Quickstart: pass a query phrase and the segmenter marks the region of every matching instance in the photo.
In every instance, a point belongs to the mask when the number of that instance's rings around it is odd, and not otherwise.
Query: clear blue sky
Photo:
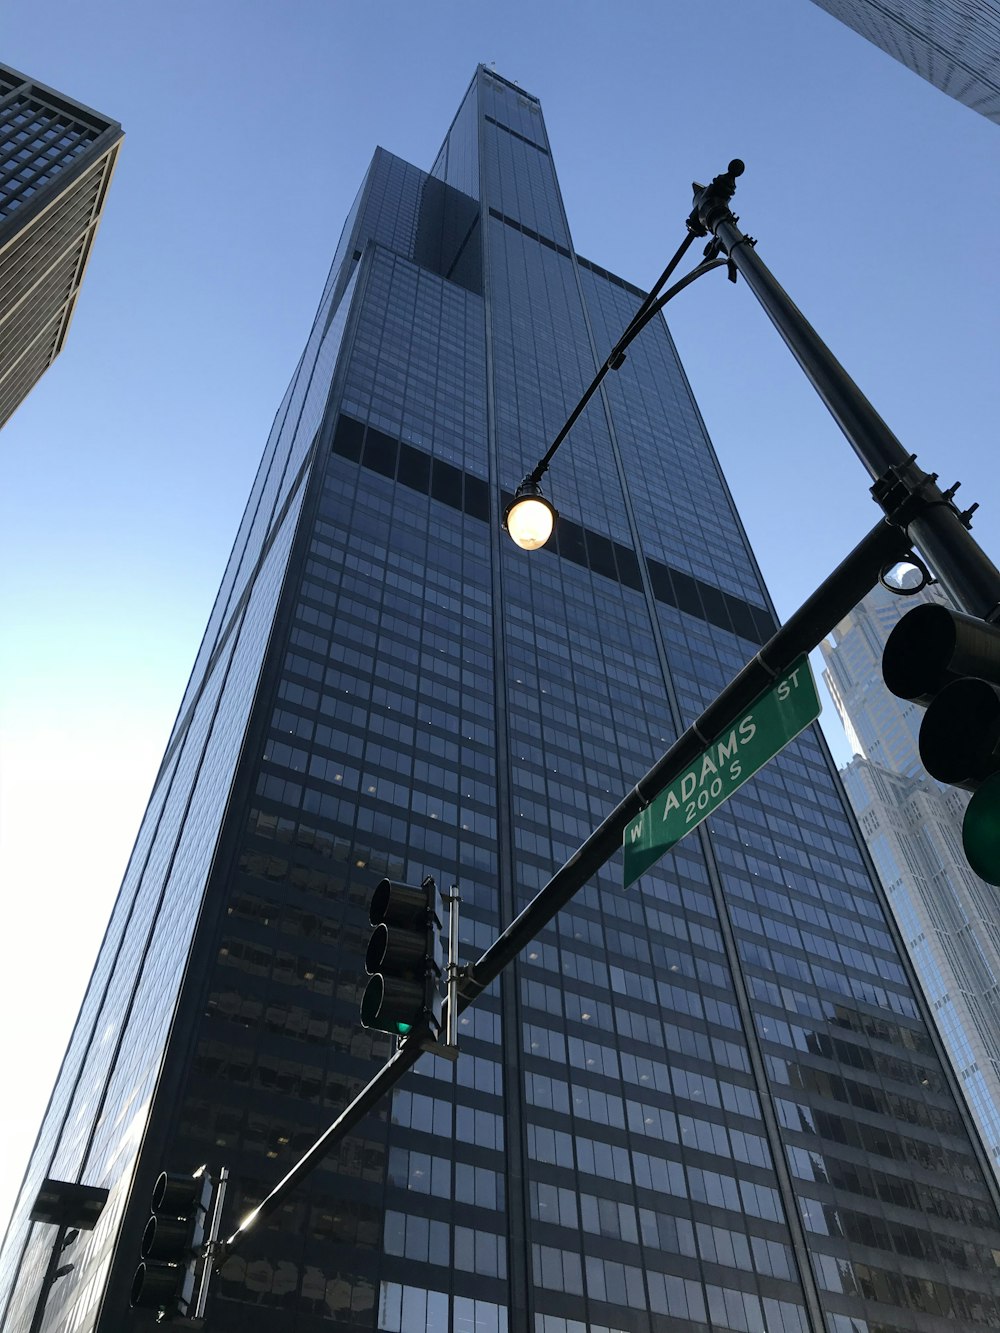
[[[2,793],[6,960],[0,976],[0,1068],[5,1072],[0,1141],[9,1159],[0,1191],[0,1219],[7,1213],[74,1018],[274,412],[302,347],[344,217],[376,144],[428,168],[478,60],[541,97],[577,251],[641,285],[651,283],[682,236],[692,178],[707,179],[738,154],[748,162],[735,204],[764,257],[919,461],[982,502],[975,535],[1000,560],[995,431],[1000,411],[996,261],[1000,130],[921,81],[806,0],[509,0],[501,5],[468,0],[175,0],[167,6],[132,0],[50,0],[45,6],[22,2],[4,15],[4,61],[122,121],[127,137],[66,349],[0,436],[4,725],[7,731]],[[877,519],[865,474],[742,284],[734,288],[714,274],[671,306],[671,327],[779,611],[791,612]]]

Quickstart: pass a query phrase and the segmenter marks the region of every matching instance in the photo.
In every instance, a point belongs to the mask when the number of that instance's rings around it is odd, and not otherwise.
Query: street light
[[[503,526],[518,547],[527,551],[535,550],[545,545],[552,533],[555,521],[558,515],[553,505],[542,495],[540,485],[529,476],[519,485],[512,501],[506,508],[503,515]]]
[[[939,781],[975,791],[963,825],[963,843],[971,868],[987,882],[1000,885],[1000,574],[969,533],[975,505],[962,512],[953,500],[959,483],[942,492],[936,474],[924,472],[891,431],[757,255],[755,239],[741,232],[729,205],[745,165],[737,158],[707,186],[694,183],[694,206],[686,221],[687,236],[653,290],[646,298],[544,456],[522,482],[504,516],[504,526],[519,547],[533,551],[547,542],[557,513],[540,495],[539,483],[555,453],[608,371],[622,367],[625,348],[672,297],[704,272],[725,262],[731,280],[743,277],[872,477],[871,493],[891,526],[921,549],[964,615],[937,606],[917,608],[900,622],[886,646],[886,682],[896,695],[926,704],[934,700],[921,729],[921,753],[925,766]],[[661,296],[656,295],[695,237],[709,237],[702,262]],[[941,670],[931,686],[910,683],[910,676],[929,673],[939,665]],[[883,584],[902,596],[916,589],[891,587]],[[953,649],[957,667],[947,669]]]
[[[625,364],[627,347],[672,298],[702,275],[724,264],[728,266],[731,280],[736,281],[735,269],[731,260],[719,258],[720,246],[713,240],[707,245],[702,262],[660,296],[663,287],[692,243],[701,233],[689,227],[687,235],[655,284],[645,298],[543,457],[518,486],[513,499],[503,512],[503,526],[517,546],[526,551],[536,550],[545,545],[552,533],[558,514],[555,508],[541,493],[540,482],[556,452],[609,371],[618,371]],[[742,163],[733,162],[730,166],[742,170]]]
[[[34,1309],[29,1333],[39,1333],[45,1320],[46,1305],[49,1293],[54,1283],[74,1270],[74,1263],[59,1264],[62,1254],[79,1236],[80,1231],[92,1231],[96,1226],[110,1192],[105,1188],[47,1177],[40,1188],[29,1216],[30,1222],[54,1225],[58,1228]]]
[[[625,361],[624,350],[675,294],[706,272],[725,263],[731,282],[741,274],[873,479],[871,493],[889,521],[913,539],[961,610],[977,619],[1000,623],[1000,573],[971,536],[970,521],[975,505],[962,512],[954,501],[957,483],[944,492],[937,486],[937,474],[924,472],[891,431],[757,254],[755,239],[741,231],[729,205],[745,163],[736,158],[706,186],[694,182],[694,206],[686,221],[686,236],[654,288],[649,293],[544,456],[522,482],[504,520],[508,533],[521,545],[510,521],[521,497],[537,499],[537,487],[555,453],[609,370],[618,370]],[[698,237],[709,237],[702,262],[660,296],[659,292],[690,245]],[[522,548],[537,549],[544,540]]]

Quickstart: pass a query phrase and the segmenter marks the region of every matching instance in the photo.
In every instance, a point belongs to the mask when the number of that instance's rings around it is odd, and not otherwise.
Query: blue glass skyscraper
[[[1000,9],[995,0],[816,0],[812,1],[935,86],[994,122],[1000,124]]]
[[[378,150],[344,229],[309,340],[278,414],[34,1155],[2,1261],[4,1329],[27,1329],[52,1238],[27,1215],[45,1177],[109,1189],[101,1224],[66,1248],[73,1270],[52,1287],[42,1329],[108,1333],[151,1325],[125,1306],[156,1172],[224,1163],[232,1170],[227,1233],[296,1159],[386,1056],[385,1041],[358,1026],[369,893],[381,876],[461,885],[464,957],[474,958],[773,629],[773,612],[665,325],[650,327],[574,431],[553,475],[562,517],[550,547],[528,558],[501,536],[499,514],[634,311],[643,293],[574,251],[538,100],[480,66],[429,174]],[[998,1202],[819,735],[812,729],[627,893],[617,865],[604,869],[462,1020],[458,1065],[430,1056],[224,1268],[209,1304],[212,1330],[374,1333],[674,1333],[725,1328],[749,1333],[971,1333],[997,1324]]]
[[[0,65],[0,427],[4,424],[63,349],[101,216],[123,136],[120,124],[5,65]]]
[[[826,682],[855,754],[842,773],[845,787],[964,1092],[995,1171],[1000,1176],[1000,906],[995,889],[973,875],[963,852],[960,828],[970,797],[959,789],[941,786],[926,774],[920,760],[918,737],[923,709],[892,697],[882,681],[881,656],[889,633],[911,607],[922,602],[952,605],[940,585],[902,599],[877,586],[845,619],[822,645]]]

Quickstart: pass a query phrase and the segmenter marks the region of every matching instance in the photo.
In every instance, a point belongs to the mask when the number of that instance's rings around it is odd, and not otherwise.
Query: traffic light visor
[[[154,1184],[151,1200],[151,1208],[154,1213],[164,1212],[177,1217],[187,1216],[197,1205],[204,1206],[204,1195],[205,1183],[203,1178],[192,1175],[163,1171]]]
[[[361,1005],[361,1019],[363,1026],[397,1035],[404,1036],[412,1030],[414,1017],[419,1015],[423,1010],[424,990],[422,984],[404,979],[399,979],[378,974],[371,977],[365,988]]]
[[[919,733],[919,750],[922,763],[928,772],[941,782],[974,790],[996,771],[1000,749],[1000,689],[988,681],[971,676],[951,681],[941,692],[926,711]]]
[[[130,1308],[157,1310],[170,1307],[176,1300],[179,1286],[178,1269],[172,1266],[163,1266],[142,1262],[135,1271],[130,1292]]]
[[[886,641],[882,662],[884,681],[889,690],[898,697],[927,706],[951,681],[968,676],[994,681],[1000,679],[1000,628],[935,603],[929,603],[915,607],[899,620]]]
[[[407,928],[422,926],[428,912],[428,897],[425,889],[383,879],[378,884],[373,892],[370,904],[369,921],[373,927],[384,923],[388,925],[402,925]]]

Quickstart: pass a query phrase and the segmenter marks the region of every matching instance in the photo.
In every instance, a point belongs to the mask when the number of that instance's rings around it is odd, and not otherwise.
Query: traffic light
[[[418,1026],[427,1026],[435,1039],[440,1032],[442,1005],[442,952],[436,883],[429,876],[418,888],[384,879],[376,886],[371,899],[369,918],[374,929],[366,952],[366,969],[370,977],[362,998],[361,1019],[363,1026],[403,1038]]]
[[[140,1250],[142,1260],[133,1278],[130,1300],[131,1307],[159,1311],[161,1320],[190,1314],[194,1305],[197,1271],[207,1233],[214,1186],[212,1178],[203,1170],[195,1175],[162,1172],[156,1181],[151,1200],[151,1214],[143,1233]]]
[[[940,782],[974,792],[963,821],[963,846],[971,869],[989,884],[1000,885],[1000,628],[937,604],[922,604],[903,616],[888,637],[883,656],[883,679],[892,693],[926,707],[919,734],[920,758],[928,773]]]

